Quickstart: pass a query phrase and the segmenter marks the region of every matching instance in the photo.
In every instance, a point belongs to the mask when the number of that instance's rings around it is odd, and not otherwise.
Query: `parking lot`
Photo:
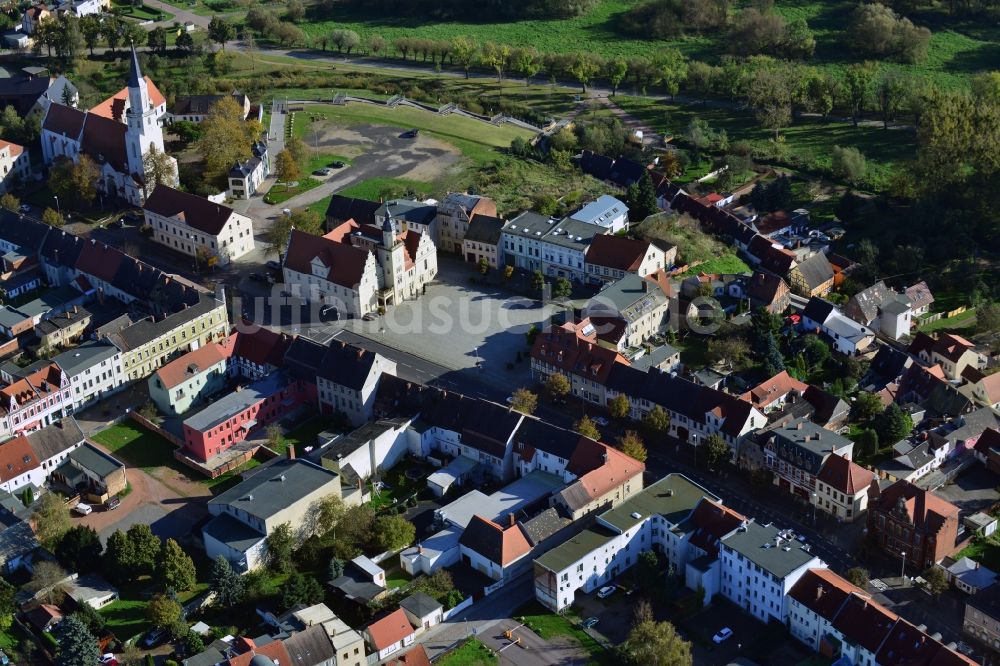
[[[987,510],[1000,499],[1000,495],[997,491],[996,478],[981,465],[975,464],[960,475],[956,480],[935,490],[937,495],[958,506],[961,516],[965,517],[979,511]]]

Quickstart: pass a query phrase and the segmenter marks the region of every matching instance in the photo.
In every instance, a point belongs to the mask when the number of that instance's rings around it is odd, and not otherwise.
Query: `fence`
[[[444,612],[442,616],[442,621],[446,621],[453,616],[463,611],[468,608],[475,602],[471,595],[454,607]]]

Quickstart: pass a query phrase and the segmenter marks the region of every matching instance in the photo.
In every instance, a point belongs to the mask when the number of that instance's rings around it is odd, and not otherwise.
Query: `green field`
[[[288,186],[283,183],[275,183],[264,197],[265,202],[271,204],[279,204],[284,202],[293,197],[315,188],[322,184],[322,181],[309,176],[304,176],[295,181],[295,186]]]
[[[965,556],[977,561],[982,565],[995,571],[1000,570],[1000,537],[995,535],[988,538],[976,537],[971,544],[955,555],[955,559],[960,559]]]
[[[120,11],[122,15],[142,21],[148,20],[157,21],[165,21],[173,19],[173,15],[156,9],[143,6],[133,6],[131,2],[116,0],[113,3],[113,9]]]
[[[129,421],[124,423],[112,426],[92,436],[93,440],[105,446],[113,455],[118,456],[147,471],[160,467],[182,467],[173,456],[174,447],[170,442],[156,434],[141,427],[133,422]]]
[[[532,46],[543,52],[587,51],[606,57],[653,56],[657,50],[668,46],[676,48],[691,58],[716,64],[727,53],[728,37],[725,30],[714,30],[702,35],[693,34],[669,40],[642,39],[616,31],[617,18],[637,3],[631,0],[600,0],[595,8],[584,16],[565,19],[538,19],[501,22],[466,20],[437,21],[410,13],[391,15],[353,3],[337,3],[332,10],[313,9],[301,26],[313,40],[341,28],[355,30],[364,40],[377,34],[389,41],[402,37],[448,40],[458,36],[467,36],[481,43],[490,41],[517,46]],[[994,22],[987,19],[959,21],[949,18],[942,6],[905,13],[917,24],[929,27],[933,33],[927,58],[920,64],[898,66],[917,74],[933,75],[940,84],[957,85],[965,74],[995,67],[1000,32]],[[804,18],[813,32],[817,43],[816,55],[808,62],[835,69],[855,60],[841,44],[841,37],[855,3],[848,0],[776,0],[774,9],[788,19]],[[748,6],[751,2],[737,2],[737,7]]]
[[[514,611],[513,617],[523,622],[543,640],[556,636],[562,636],[575,640],[591,657],[590,664],[601,664],[610,659],[607,652],[596,640],[564,614],[555,614],[541,606],[538,602],[532,601]]]
[[[967,328],[974,326],[976,322],[976,317],[975,308],[969,308],[968,310],[953,317],[945,317],[925,325],[919,327],[920,331],[926,333],[942,330],[949,330]]]
[[[499,663],[499,658],[493,654],[491,650],[480,641],[471,637],[456,649],[448,653],[437,661],[438,666],[493,666]]]
[[[147,630],[151,625],[147,615],[147,602],[138,600],[124,600],[120,599],[100,609],[99,613],[105,618],[107,629],[115,634],[119,639],[123,641],[138,635]]]

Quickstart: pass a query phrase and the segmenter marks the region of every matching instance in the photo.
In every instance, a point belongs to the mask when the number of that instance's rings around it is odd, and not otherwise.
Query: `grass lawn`
[[[156,21],[169,20],[173,18],[173,15],[159,10],[155,8],[147,7],[141,5],[137,7],[126,1],[116,1],[112,3],[114,9],[119,10],[123,16],[134,18],[141,21],[150,20]]]
[[[252,459],[240,469],[227,472],[213,479],[209,479],[205,478],[200,480],[212,490],[214,494],[219,494],[238,484],[242,479],[242,474],[263,464],[256,459]]]
[[[394,108],[356,103],[342,106],[307,106],[303,112],[294,115],[293,130],[296,135],[307,139],[311,124],[309,118],[323,115],[334,123],[342,125],[375,124],[394,126],[404,130],[414,128],[455,145],[464,156],[478,163],[485,163],[497,155],[496,148],[507,148],[515,137],[530,138],[533,133],[510,125],[497,126],[481,121],[457,115],[441,116],[426,110],[403,106]]]
[[[731,253],[726,253],[710,259],[690,269],[686,274],[696,274],[700,273],[711,274],[739,274],[751,270],[747,264],[735,254]]]
[[[147,630],[151,624],[146,616],[147,601],[120,599],[100,609],[99,613],[106,619],[107,629],[112,631],[122,642]]]
[[[387,587],[391,590],[401,588],[408,584],[413,580],[399,565],[397,561],[393,566],[386,570],[386,577]]]
[[[414,180],[384,177],[378,177],[365,180],[350,186],[337,193],[341,195],[377,201],[383,195],[389,193],[401,193],[411,191],[418,195],[428,196],[436,189],[432,184]],[[322,209],[324,214],[329,203],[329,199],[324,199]]]
[[[295,187],[289,187],[282,183],[275,184],[264,198],[265,202],[271,204],[279,204],[293,197],[319,186],[323,182],[314,178],[308,176],[304,176],[297,181]]]
[[[690,333],[671,344],[680,351],[681,357],[681,362],[687,366],[695,369],[699,369],[707,365],[708,361],[707,356],[707,339]]]
[[[350,165],[353,161],[349,158],[341,155],[332,154],[312,153],[305,170],[305,174],[311,174],[315,171],[323,168],[330,167],[332,163],[338,161],[342,162],[346,165]],[[335,168],[333,173],[337,174],[341,171]]]
[[[184,469],[173,456],[174,446],[164,438],[131,422],[128,422],[112,426],[92,436],[93,440],[107,447],[111,453],[122,458],[147,471],[156,468],[165,466]]]
[[[440,666],[491,666],[499,663],[499,658],[492,654],[491,650],[480,641],[474,638],[469,638],[460,647],[446,654],[436,662]]]
[[[976,537],[971,544],[955,555],[955,559],[960,559],[963,557],[968,557],[979,562],[984,566],[994,571],[1000,571],[1000,537],[994,536],[988,538]]]
[[[555,614],[541,606],[537,601],[532,601],[517,609],[512,615],[516,619],[521,620],[542,639],[546,640],[554,636],[564,636],[575,640],[585,649],[592,659],[591,663],[599,664],[609,660],[609,656],[603,647],[592,637],[581,628],[572,623],[566,615]]]
[[[918,330],[925,333],[929,333],[934,331],[967,328],[972,326],[976,323],[975,308],[970,308],[964,312],[951,318],[942,318],[928,324],[920,326]]]
[[[319,416],[314,416],[288,432],[283,436],[280,444],[273,448],[277,453],[284,455],[290,445],[294,445],[298,454],[303,454],[306,447],[316,447],[318,434],[333,427],[329,420]]]

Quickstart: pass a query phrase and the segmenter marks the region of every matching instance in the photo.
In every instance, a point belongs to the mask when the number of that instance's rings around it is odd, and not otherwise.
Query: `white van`
[[[93,508],[89,505],[81,502],[74,507],[74,511],[83,516],[89,515],[93,512]]]

